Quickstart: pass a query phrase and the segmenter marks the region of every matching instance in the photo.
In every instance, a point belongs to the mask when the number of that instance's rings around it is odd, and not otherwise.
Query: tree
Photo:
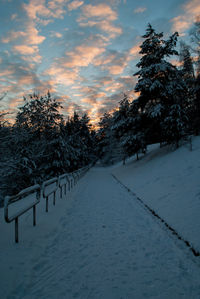
[[[190,32],[192,44],[193,44],[192,49],[194,53],[196,56],[195,62],[196,70],[196,75],[194,85],[194,97],[193,101],[192,106],[191,120],[193,129],[195,135],[199,135],[200,131],[200,15],[196,20],[193,27]]]
[[[24,106],[20,107],[16,117],[16,126],[30,129],[32,133],[37,135],[40,139],[44,135],[48,133],[52,128],[58,127],[63,118],[59,111],[62,107],[58,100],[52,97],[49,91],[46,96],[42,96],[35,94],[29,96],[29,100],[26,98],[24,98],[25,104]]]
[[[133,100],[129,107],[126,120],[126,130],[124,130],[123,135],[122,135],[120,140],[121,144],[123,147],[127,157],[132,155],[135,154],[137,155],[137,161],[139,152],[143,152],[143,154],[146,150],[146,141],[145,137],[144,126],[146,115],[141,113],[139,110],[139,105],[138,100]]]
[[[119,141],[121,137],[126,131],[127,129],[127,119],[129,108],[129,102],[128,98],[126,94],[124,94],[124,98],[119,102],[119,108],[113,113],[112,122],[113,123],[111,128],[115,136]]]
[[[140,47],[141,49],[140,54],[143,55],[136,67],[141,69],[133,75],[138,76],[138,83],[136,84],[135,91],[140,93],[138,100],[139,111],[143,114],[146,114],[147,120],[146,124],[148,124],[144,130],[145,134],[153,135],[155,126],[160,134],[158,137],[160,142],[165,141],[163,140],[169,141],[168,134],[166,134],[166,123],[164,120],[171,115],[170,112],[174,104],[179,105],[181,110],[184,106],[184,102],[186,93],[186,86],[182,78],[180,73],[175,66],[170,63],[167,59],[172,55],[178,55],[177,51],[174,49],[177,42],[178,33],[176,32],[166,40],[163,39],[163,33],[156,33],[149,23],[145,34],[143,37],[145,39]],[[151,122],[154,128],[150,131],[151,126],[149,126]],[[184,122],[184,118],[180,121]]]
[[[194,24],[193,28],[190,31],[191,40],[192,44],[193,44],[192,49],[196,56],[195,62],[196,68],[196,73],[198,77],[200,73],[200,16],[198,16],[195,23]]]

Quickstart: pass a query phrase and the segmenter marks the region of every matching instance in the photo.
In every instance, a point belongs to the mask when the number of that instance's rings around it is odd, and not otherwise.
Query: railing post
[[[65,184],[65,197],[66,195],[66,182]]]
[[[62,198],[62,185],[60,188],[60,198]]]
[[[48,195],[46,198],[46,212],[48,212]]]
[[[36,207],[34,204],[33,209],[33,226],[36,226]]]
[[[18,217],[16,217],[15,220],[15,242],[18,243],[19,242],[18,235]]]
[[[56,192],[54,190],[53,197],[53,204],[55,207],[56,194]]]

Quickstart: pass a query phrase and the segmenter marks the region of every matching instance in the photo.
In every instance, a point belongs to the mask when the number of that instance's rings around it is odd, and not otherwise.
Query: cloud
[[[134,8],[134,12],[135,14],[142,13],[148,9],[145,7],[139,7],[135,9]]]
[[[139,45],[136,45],[131,48],[123,53],[115,51],[106,52],[105,54],[99,57],[94,61],[94,65],[97,66],[98,66],[103,70],[105,71],[106,70],[108,71],[110,75],[119,75],[123,73],[128,65],[129,61],[136,59],[139,57],[139,53],[138,52],[140,48],[139,49]]]
[[[84,2],[82,1],[75,0],[73,1],[72,2],[67,5],[69,6],[67,6],[69,11],[75,10],[84,4]]]
[[[90,4],[83,6],[82,11],[82,17],[79,19],[83,20],[91,18],[104,19],[106,19],[110,21],[113,21],[117,19],[117,13],[113,10],[112,10],[110,6],[104,3],[99,3],[101,4],[94,5]]]
[[[78,73],[78,69],[73,69],[73,71],[66,68],[61,64],[57,63],[55,63],[43,73],[44,76],[48,76],[52,79],[51,80],[55,82],[54,85],[62,85],[66,86],[74,84],[75,81],[79,78]]]
[[[61,38],[64,36],[59,32],[51,31],[50,34],[51,37]]]
[[[82,44],[82,45],[75,47],[75,49],[74,50],[70,52],[66,52],[66,59],[64,63],[64,66],[69,68],[80,67],[85,67],[92,63],[95,57],[99,56],[101,54],[105,51],[105,48],[101,47],[97,45],[92,45]]]
[[[8,43],[13,42],[19,39],[22,40],[26,41],[26,44],[34,45],[41,44],[45,39],[45,37],[41,35],[39,35],[39,32],[35,26],[34,23],[30,22],[25,24],[26,28],[26,31],[10,31],[7,35],[7,36],[2,38],[2,42],[4,43]]]
[[[118,35],[122,34],[122,28],[118,26],[113,25],[113,21],[117,20],[117,13],[108,5],[104,3],[99,3],[101,4],[93,5],[89,4],[82,7],[82,13],[78,20],[77,20],[80,26],[83,27],[93,27],[95,26],[108,35],[110,39],[114,38]]]
[[[1,43],[9,43],[14,41],[19,38],[27,36],[26,35],[26,33],[22,31],[11,31],[11,33],[10,31],[6,37],[2,37],[1,41],[3,42]]]
[[[27,55],[36,53],[37,51],[38,53],[38,47],[36,46],[31,46],[33,47],[26,45],[17,45],[13,46],[14,51],[15,51],[23,55]]]
[[[182,6],[184,13],[170,20],[173,24],[172,29],[173,31],[177,31],[182,35],[184,35],[185,31],[194,23],[196,19],[200,14],[200,4],[199,0],[192,0],[190,1],[189,1]]]
[[[46,25],[53,21],[53,19],[57,18],[58,19],[63,19],[64,15],[66,12],[65,6],[68,1],[66,0],[53,0],[46,3],[46,1],[44,0],[30,0],[29,3],[25,4],[24,2],[22,6],[30,20],[33,20],[41,23],[44,25]]]

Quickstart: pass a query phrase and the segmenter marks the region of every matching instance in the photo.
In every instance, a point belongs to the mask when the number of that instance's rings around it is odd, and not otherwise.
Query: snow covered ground
[[[120,181],[140,197],[148,206],[152,208],[171,226],[185,239],[189,241],[197,251],[200,251],[200,164],[200,137],[195,137],[193,140],[193,150],[191,151],[188,143],[173,152],[170,147],[164,147],[160,149],[158,145],[154,145],[150,148],[148,153],[137,162],[134,158],[124,166],[117,167],[112,171]]]
[[[140,205],[135,197],[130,194],[112,177],[112,172],[139,196],[165,216],[183,234],[198,247],[199,245],[195,232],[200,231],[199,220],[195,218],[198,200],[194,195],[198,193],[198,189],[200,138],[195,138],[194,143],[194,149],[191,153],[186,146],[170,153],[167,148],[159,149],[155,145],[141,161],[130,160],[127,165],[107,168],[94,166],[78,183],[72,192],[67,194],[66,199],[58,199],[54,208],[50,200],[49,213],[45,213],[45,203],[41,202],[37,207],[37,226],[32,228],[32,212],[26,214],[19,219],[19,244],[14,244],[14,224],[5,224],[3,217],[3,209],[0,210],[0,299],[56,299],[70,299],[74,298],[87,299],[112,299],[155,298],[159,299],[184,298],[200,299],[200,264],[199,257],[193,258],[185,246],[180,244],[163,228],[161,224]],[[187,221],[181,221],[181,216],[186,217],[186,212],[192,219]],[[186,207],[193,207],[194,214]],[[173,211],[177,208],[181,209],[181,213]],[[193,227],[191,234],[186,234]],[[190,203],[187,205],[188,194]],[[156,201],[155,194],[159,195]],[[179,201],[183,196],[183,202]]]

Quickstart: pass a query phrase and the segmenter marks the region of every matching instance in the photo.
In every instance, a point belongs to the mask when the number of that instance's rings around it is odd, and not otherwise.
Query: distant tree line
[[[140,94],[137,99],[130,101],[126,95],[120,102],[117,110],[110,114],[106,112],[99,122],[99,138],[102,151],[102,157],[105,157],[105,153],[112,149],[111,152],[116,150],[116,146],[121,149],[121,158],[125,158],[134,154],[138,155],[141,152],[145,153],[147,145],[154,143],[167,144],[173,144],[178,147],[181,139],[192,134],[198,135],[200,132],[200,22],[196,22],[191,32],[192,40],[194,47],[189,46],[182,42],[180,45],[180,54],[175,49],[177,43],[178,33],[176,32],[166,40],[163,39],[163,33],[157,33],[149,23],[145,35],[142,36],[144,40],[140,47],[140,53],[142,56],[137,66],[140,69],[133,75],[139,78],[134,90]],[[169,61],[175,55],[179,57],[180,67],[174,65]],[[196,52],[196,60],[194,63],[190,51],[192,50]],[[112,148],[111,143],[115,144],[115,148]]]
[[[16,193],[23,189],[36,183],[42,183],[43,181],[67,172],[71,172],[88,164],[94,161],[97,155],[96,148],[97,139],[95,131],[91,127],[89,118],[86,113],[82,116],[75,112],[73,116],[68,118],[67,121],[64,120],[62,114],[59,112],[62,108],[61,104],[48,93],[46,96],[40,96],[36,94],[31,95],[29,99],[25,98],[25,105],[19,108],[14,125],[6,125],[3,119],[3,113],[0,114],[0,163],[1,167],[0,172],[0,191],[1,197],[7,195]]]

